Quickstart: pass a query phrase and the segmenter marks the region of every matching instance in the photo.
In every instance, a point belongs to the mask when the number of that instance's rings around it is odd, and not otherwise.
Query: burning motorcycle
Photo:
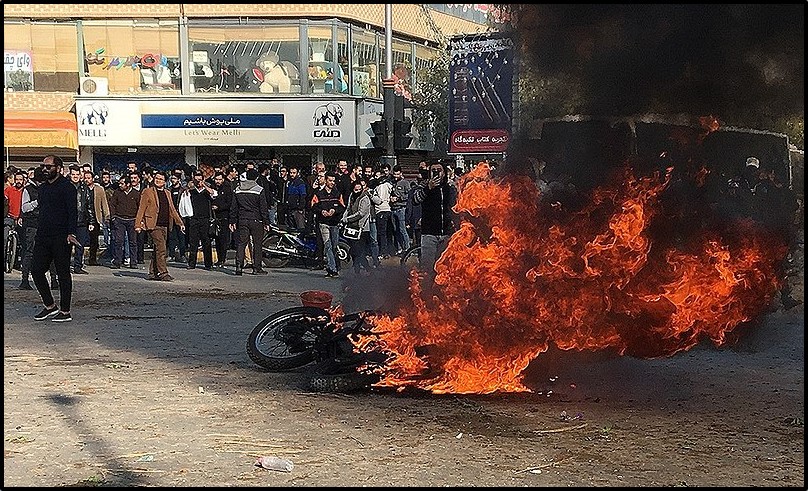
[[[356,351],[351,340],[356,336],[373,334],[367,319],[371,312],[366,311],[334,316],[323,308],[307,306],[286,309],[268,316],[253,328],[247,340],[247,353],[251,360],[260,366],[272,372],[291,370],[312,365],[306,372],[308,389],[321,392],[347,392],[365,389],[380,379],[373,369],[387,362],[387,356],[381,352],[370,350]]]
[[[286,229],[271,225],[262,243],[263,253],[263,262],[266,267],[277,268],[285,267],[291,261],[303,262],[307,266],[313,265],[317,260],[316,254],[317,240],[315,233],[309,233]],[[350,245],[341,237],[338,244],[337,253],[337,259],[342,265],[350,262]]]

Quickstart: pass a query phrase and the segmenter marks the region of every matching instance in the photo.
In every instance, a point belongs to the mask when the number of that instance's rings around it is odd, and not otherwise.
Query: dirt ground
[[[35,322],[32,317],[40,308],[36,292],[18,291],[19,273],[4,276],[4,486],[669,486],[804,486],[804,307],[772,313],[738,345],[719,349],[705,345],[667,359],[643,360],[588,353],[546,353],[527,369],[527,383],[534,393],[484,396],[461,396],[382,391],[344,395],[309,393],[299,387],[299,373],[267,373],[249,361],[244,347],[251,328],[268,313],[299,304],[298,293],[306,289],[327,289],[340,301],[351,284],[325,280],[320,273],[286,267],[264,278],[172,269],[174,284],[144,281],[145,272],[90,267],[90,275],[76,277],[72,323]],[[254,467],[256,457],[272,455],[291,460],[295,468],[287,473]]]

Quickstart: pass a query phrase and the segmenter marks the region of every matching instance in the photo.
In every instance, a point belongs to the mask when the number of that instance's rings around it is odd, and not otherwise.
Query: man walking
[[[67,322],[73,320],[70,312],[72,289],[72,279],[70,271],[70,254],[72,246],[82,247],[76,236],[78,208],[76,187],[66,178],[62,176],[63,162],[59,156],[49,155],[43,159],[42,167],[45,171],[46,182],[41,185],[38,196],[38,204],[40,211],[32,261],[32,278],[44,305],[44,309],[34,316],[34,320],[44,320],[50,318],[56,322]],[[60,301],[57,307],[45,275],[50,266],[51,262],[55,263],[60,288]]]
[[[29,281],[33,257],[33,253],[36,234],[39,222],[39,211],[38,200],[39,186],[46,181],[45,170],[41,167],[37,167],[31,180],[25,187],[23,191],[21,206],[21,211],[22,227],[24,231],[23,238],[23,256],[21,262],[21,270],[22,274],[19,289],[24,290],[32,290],[33,288]],[[55,290],[58,286],[57,276],[54,263],[51,263],[50,269],[51,285],[51,289]]]
[[[166,188],[166,176],[161,172],[156,172],[153,177],[153,186],[148,187],[141,192],[141,197],[135,221],[135,229],[137,233],[143,230],[147,231],[151,237],[154,245],[154,250],[150,265],[147,280],[172,281],[173,279],[168,272],[167,265],[167,249],[166,244],[168,233],[175,225],[185,229],[182,219],[174,206],[170,193]]]

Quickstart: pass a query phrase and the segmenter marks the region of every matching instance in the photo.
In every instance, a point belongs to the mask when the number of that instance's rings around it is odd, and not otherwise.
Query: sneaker
[[[83,269],[74,269],[73,272],[73,274],[89,274],[89,272]]]
[[[57,306],[54,306],[52,309],[45,308],[33,317],[38,321],[47,319],[56,315],[59,314],[59,310]]]
[[[23,283],[22,281],[18,288],[20,290],[31,290],[33,289],[29,282],[24,281]]]
[[[169,282],[174,280],[174,279],[170,274],[166,273],[161,275],[157,278],[159,281],[167,281]]]
[[[55,322],[67,322],[72,321],[72,317],[70,313],[60,312],[57,309],[57,315],[53,316],[52,321]]]
[[[159,280],[159,277],[156,275],[149,273],[146,278],[146,280],[154,281]]]
[[[337,272],[333,271],[327,269],[326,272],[325,277],[328,278],[338,278],[339,276],[339,274]]]
[[[120,269],[121,267],[121,266],[115,263],[111,263],[109,266],[110,269]]]

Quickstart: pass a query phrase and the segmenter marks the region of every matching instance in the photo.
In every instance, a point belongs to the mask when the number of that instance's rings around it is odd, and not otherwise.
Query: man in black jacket
[[[215,266],[220,267],[225,264],[227,252],[231,240],[229,226],[229,217],[234,193],[232,187],[226,181],[224,173],[220,172],[213,177],[213,189],[218,193],[212,202],[212,210],[215,218],[219,224],[219,233],[215,239],[215,246],[217,254],[217,260]]]
[[[212,270],[213,265],[211,239],[209,235],[209,229],[212,206],[212,201],[219,194],[205,182],[203,172],[197,169],[193,174],[192,180],[189,184],[189,191],[191,198],[193,214],[188,220],[189,225],[186,229],[188,240],[188,248],[189,252],[188,269],[195,269],[197,261],[198,249],[201,243],[205,270]]]
[[[77,223],[76,236],[81,245],[76,247],[73,256],[73,274],[89,274],[83,267],[84,247],[90,244],[90,232],[94,231],[96,220],[94,197],[93,191],[83,182],[81,167],[74,165],[70,167],[70,180],[77,190]]]
[[[440,163],[434,163],[429,166],[430,174],[425,186],[420,186],[415,190],[412,202],[416,205],[420,204],[422,209],[421,224],[421,268],[434,278],[435,272],[434,267],[436,262],[446,248],[449,240],[455,229],[455,222],[456,218],[452,210],[456,202],[457,196],[457,187],[449,185],[444,168]]]
[[[264,275],[268,273],[263,269],[262,246],[265,230],[269,231],[268,210],[264,189],[256,183],[259,173],[254,169],[246,170],[245,179],[241,181],[233,196],[233,200],[230,210],[230,229],[233,233],[238,229],[236,264],[236,275],[242,275],[244,264],[246,247],[251,237],[254,246],[252,259],[254,274]]]
[[[39,222],[39,211],[38,200],[39,186],[46,181],[45,170],[41,167],[37,167],[34,171],[34,175],[30,182],[24,187],[21,204],[21,214],[23,234],[23,256],[21,262],[21,269],[22,275],[19,289],[24,290],[32,290],[29,280],[33,258],[33,253],[37,229]],[[57,276],[54,263],[51,263],[50,269],[51,285],[51,289],[54,290],[58,288]]]
[[[57,322],[71,321],[72,317],[70,312],[72,289],[72,279],[70,271],[70,254],[72,245],[82,247],[76,236],[78,208],[76,187],[66,178],[62,176],[63,161],[58,156],[50,155],[43,159],[46,181],[39,187],[38,204],[40,210],[38,226],[34,246],[31,275],[45,308],[35,316],[34,320],[44,320],[49,318]],[[45,275],[50,266],[51,262],[55,262],[60,290],[60,301],[57,307]]]

